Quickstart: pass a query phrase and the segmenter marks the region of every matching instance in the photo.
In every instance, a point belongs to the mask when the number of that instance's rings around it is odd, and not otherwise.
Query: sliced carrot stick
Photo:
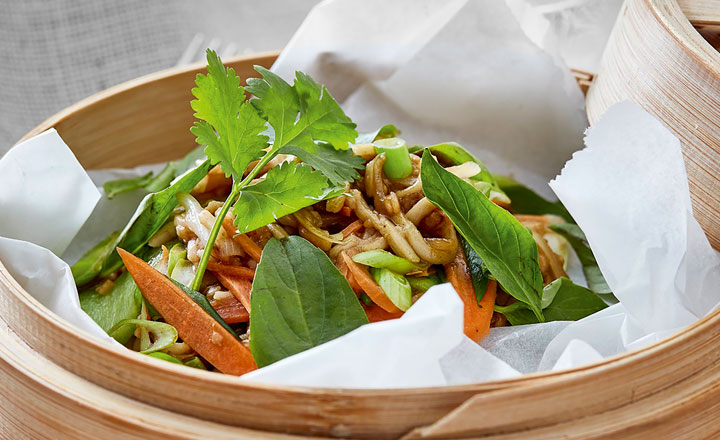
[[[341,255],[338,259],[337,264],[338,269],[341,273],[347,280],[350,285],[351,289],[358,295],[363,292],[362,288],[360,287],[355,278],[350,271],[344,259]]]
[[[223,220],[223,226],[228,234],[241,246],[243,250],[253,258],[256,262],[260,261],[262,250],[256,243],[245,234],[237,235],[237,230],[230,215]]]
[[[477,342],[478,342],[488,334],[493,314],[496,295],[496,280],[490,280],[485,293],[479,305],[478,303],[469,269],[462,249],[459,249],[457,254],[454,260],[445,266],[445,272],[448,280],[452,285],[460,297],[464,304],[464,331],[467,336]]]
[[[249,349],[245,346],[168,278],[139,258],[124,250],[117,248],[126,267],[146,299],[157,309],[167,322],[176,328],[180,337],[192,348],[223,373],[237,375],[241,375],[258,368]]]
[[[216,190],[222,188],[230,188],[232,185],[232,179],[225,176],[225,174],[219,165],[215,165],[208,173],[192,190],[193,195],[204,193]]]
[[[353,212],[353,209],[348,206],[344,206],[340,211],[340,214],[347,217],[351,216]]]
[[[214,300],[210,302],[212,306],[226,323],[231,324],[242,322],[249,322],[249,314],[247,310],[234,296],[230,296],[221,300]]]
[[[245,267],[219,263],[210,261],[207,266],[207,269],[213,272],[226,274],[232,276],[246,279],[251,280],[254,278],[255,270]]]
[[[342,235],[343,239],[344,239],[353,234],[360,231],[364,226],[364,224],[362,220],[358,219],[351,223],[339,233],[343,234]]]
[[[400,311],[387,296],[380,286],[375,281],[364,266],[354,262],[350,256],[346,253],[342,251],[341,255],[350,272],[358,284],[369,297],[379,306],[386,311],[392,313],[396,313]]]
[[[225,288],[226,288],[239,300],[249,313],[251,312],[250,301],[250,293],[252,286],[252,282],[242,277],[233,276],[220,272],[216,272],[215,275]]]
[[[400,311],[393,313],[388,312],[376,305],[368,306],[364,306],[365,311],[370,322],[376,322],[400,318],[405,312]]]

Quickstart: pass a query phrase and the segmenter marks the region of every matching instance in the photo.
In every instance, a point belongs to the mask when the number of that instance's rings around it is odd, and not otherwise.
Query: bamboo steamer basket
[[[672,337],[643,349],[572,370],[534,374],[510,380],[451,387],[393,390],[352,390],[270,386],[242,382],[233,377],[181,367],[129,351],[117,351],[50,312],[24,291],[0,261],[0,439],[65,439],[190,438],[237,439],[364,438],[440,439],[445,438],[535,439],[555,438],[581,439],[641,438],[713,438],[720,435],[713,411],[720,406],[720,313],[712,314]],[[193,120],[188,104],[194,77],[205,66],[196,65],[147,76],[99,93],[55,115],[25,136],[29,137],[54,126],[86,168],[128,167],[177,158],[195,145],[188,129]],[[676,4],[660,6],[661,0],[630,0],[610,44],[617,46],[628,20],[641,16],[689,28],[688,20],[661,14],[683,14]],[[252,64],[270,66],[278,53],[264,53],[228,60],[241,77],[253,76]],[[717,138],[702,150],[718,164]],[[590,90],[589,113],[599,112],[596,100],[595,84]],[[720,224],[704,221],[709,236],[720,235]],[[577,73],[581,87],[587,87],[592,75]],[[708,203],[707,209],[718,215],[718,206]],[[670,30],[658,24],[653,31],[660,33]],[[690,42],[710,47],[700,37]],[[606,72],[614,72],[603,66],[598,84]],[[647,41],[664,35],[643,35]],[[698,8],[695,17],[708,17]],[[612,62],[610,49],[604,65]]]

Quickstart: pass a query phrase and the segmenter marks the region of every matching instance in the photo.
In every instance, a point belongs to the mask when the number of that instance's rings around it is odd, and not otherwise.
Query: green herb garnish
[[[543,313],[546,321],[576,321],[604,309],[608,306],[597,294],[586,288],[575,284],[567,278],[562,277],[545,286],[542,299]],[[534,313],[528,309],[525,304],[518,302],[505,307],[495,305],[495,310],[504,314],[512,325],[530,324],[539,322]]]
[[[250,323],[250,349],[259,367],[265,366],[343,335],[368,322],[366,315],[357,297],[350,287],[348,282],[324,252],[299,236],[291,236],[283,240],[271,239],[264,248],[256,273],[251,292],[252,319]]]
[[[224,219],[234,205],[235,223],[240,233],[248,232],[325,198],[340,194],[333,187],[345,178],[354,176],[360,163],[349,154],[330,154],[328,149],[318,144],[326,143],[336,150],[348,150],[349,144],[357,138],[356,126],[345,114],[326,89],[304,73],[297,72],[293,86],[265,68],[255,66],[263,78],[249,78],[247,88],[240,87],[240,79],[232,69],[226,69],[215,52],[207,50],[208,75],[198,74],[193,92],[196,99],[191,104],[198,120],[191,130],[199,144],[207,144],[206,153],[212,164],[219,164],[225,173],[233,178],[233,189],[223,205],[211,230],[206,249],[212,249]],[[263,181],[251,185],[253,180],[268,163],[285,147],[305,157],[308,163],[289,162],[268,172]],[[200,286],[211,252],[204,252],[190,288],[196,289]],[[330,165],[344,160],[348,161],[342,169]],[[248,167],[253,160],[258,160],[255,166],[245,175]],[[272,145],[267,134],[268,124],[272,131]],[[245,89],[253,95],[252,99],[246,101]]]
[[[425,195],[447,215],[461,234],[465,238],[506,292],[518,300],[528,305],[540,322],[544,321],[540,303],[543,286],[543,281],[539,266],[537,245],[530,232],[507,211],[495,204],[469,184],[447,171],[436,162],[429,151],[425,151],[422,158],[421,175]]]

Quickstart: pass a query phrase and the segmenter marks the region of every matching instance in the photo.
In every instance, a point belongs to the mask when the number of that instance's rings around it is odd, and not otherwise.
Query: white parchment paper
[[[633,104],[625,103],[613,107],[587,135],[587,149],[577,153],[551,185],[586,233],[605,275],[621,302],[583,320],[493,329],[479,346],[462,335],[461,303],[448,284],[431,289],[400,320],[370,324],[342,337],[244,376],[242,380],[298,385],[357,388],[416,387],[466,383],[513,377],[523,373],[578,366],[661,339],[711,311],[720,300],[720,263],[693,217],[679,142],[658,122]],[[552,194],[547,182],[558,174],[572,152],[581,148],[585,121],[582,96],[559,57],[538,47],[539,36],[528,31],[527,23],[540,23],[524,17],[522,27],[516,20],[518,7],[491,0],[418,1],[336,0],[324,2],[314,9],[273,68],[289,80],[294,70],[305,70],[327,86],[364,131],[386,123],[398,124],[409,142],[460,141],[498,173],[511,173],[543,194]],[[30,243],[0,239],[0,257],[25,288],[66,319],[91,332],[103,334],[77,307],[77,292],[68,277],[69,268],[55,256]],[[49,235],[67,245],[81,225],[86,224],[63,256],[70,262],[96,242],[125,223],[143,194],[129,194],[112,201],[103,200],[85,221],[97,197],[81,192],[85,215],[75,217],[66,228],[51,229]],[[15,175],[22,185],[40,186],[50,200],[68,200],[65,187],[29,173]],[[108,172],[92,173],[96,186],[109,177]],[[75,168],[72,177],[82,181],[88,177]],[[14,152],[22,158],[29,150],[21,145]],[[0,222],[0,236],[12,236],[4,225]],[[143,174],[145,169],[125,171],[125,176]],[[0,192],[8,178],[0,173]]]

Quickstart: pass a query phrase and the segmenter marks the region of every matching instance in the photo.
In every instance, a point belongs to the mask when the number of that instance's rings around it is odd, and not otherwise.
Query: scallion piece
[[[384,268],[371,268],[370,272],[375,280],[380,286],[393,304],[401,310],[405,311],[411,306],[412,290],[405,276],[396,273]]]
[[[140,352],[146,354],[155,352],[166,348],[176,342],[178,337],[178,332],[172,325],[162,322],[137,319],[125,319],[116,324],[108,333],[112,338],[114,333],[118,331],[122,328],[129,325],[134,325],[142,328],[146,330],[154,336],[152,343],[147,347],[143,348]]]
[[[399,274],[405,274],[416,271],[421,270],[421,267],[404,258],[400,257],[381,249],[376,249],[357,254],[352,258],[355,262],[375,268],[385,268]]]
[[[442,282],[439,277],[435,276],[427,276],[425,277],[407,277],[407,280],[411,287],[413,292],[424,292],[428,290],[432,287],[438,284],[441,284]]]
[[[172,356],[162,352],[155,352],[151,353],[148,353],[148,356],[152,357],[169,362],[177,364],[183,364],[180,360]]]
[[[378,154],[385,153],[386,159],[383,169],[386,176],[391,179],[402,179],[407,177],[412,174],[413,168],[406,142],[400,138],[395,137],[393,138],[381,139],[377,140],[373,143]]]

